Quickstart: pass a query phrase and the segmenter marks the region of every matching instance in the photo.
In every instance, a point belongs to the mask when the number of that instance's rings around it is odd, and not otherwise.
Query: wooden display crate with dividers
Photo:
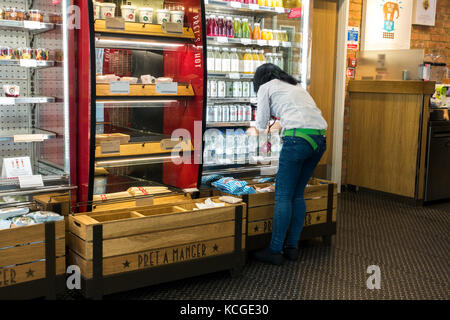
[[[41,297],[46,297],[50,299],[55,299],[57,293],[62,293],[65,289],[65,222],[61,221],[45,223],[0,230],[0,299],[29,299]]]
[[[337,184],[330,181],[320,179],[312,178],[305,189],[306,214],[304,227],[301,236],[300,240],[307,240],[318,237],[322,237],[324,241],[328,246],[331,242],[331,236],[336,233],[337,199]],[[273,214],[275,202],[275,192],[266,192],[240,196],[247,205],[247,212],[248,222],[246,235],[247,237],[246,249],[250,251],[265,248],[270,244],[273,221]],[[271,185],[271,183],[259,184],[252,184],[250,181],[248,185],[263,188]],[[216,196],[223,193],[214,188],[213,195]]]
[[[222,207],[198,210],[194,210],[196,202],[204,202],[205,199],[191,199],[176,203],[147,206],[69,216],[69,258],[70,264],[78,265],[81,269],[83,294],[87,297],[98,298],[108,294],[223,270],[239,272],[245,262],[245,245],[246,205],[242,202],[238,204],[226,204]],[[216,202],[220,201],[216,198],[212,199]]]

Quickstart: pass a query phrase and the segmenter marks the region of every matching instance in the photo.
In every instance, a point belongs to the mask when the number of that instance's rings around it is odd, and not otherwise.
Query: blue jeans
[[[310,144],[302,138],[298,137],[283,137],[283,141],[282,148],[279,159],[279,165],[276,178],[275,201],[272,238],[270,246],[271,251],[281,254],[288,229],[289,233],[286,243],[286,247],[297,248],[301,233],[304,223],[306,211],[304,196],[304,191],[307,183],[312,176],[313,172],[320,160],[326,149],[326,137],[318,135],[310,135],[319,147],[314,151]]]

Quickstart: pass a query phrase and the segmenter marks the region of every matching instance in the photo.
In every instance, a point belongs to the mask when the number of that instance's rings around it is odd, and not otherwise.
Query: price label
[[[291,43],[289,42],[281,42],[281,46],[284,47],[291,47]]]
[[[270,46],[276,47],[280,46],[280,42],[277,40],[270,40],[268,41]]]
[[[280,13],[285,13],[285,9],[282,7],[275,7],[275,12]]]
[[[241,8],[241,4],[240,2],[236,2],[232,1],[231,3],[230,1],[230,6],[233,8]]]
[[[44,185],[42,177],[42,175],[28,175],[24,176],[18,176],[20,188],[30,188],[43,187]]]
[[[178,83],[176,82],[172,82],[170,83],[157,83],[155,88],[157,93],[162,94],[177,94],[178,92]]]
[[[242,44],[247,45],[251,44],[252,42],[252,40],[247,38],[241,38],[240,40]]]
[[[15,98],[7,97],[0,97],[0,105],[14,105],[15,103]]]
[[[42,28],[42,23],[37,21],[23,21],[24,28],[29,29],[38,29]]]
[[[114,82],[110,82],[110,94],[129,94],[130,92],[130,83],[127,81],[112,81]]]
[[[230,79],[234,79],[236,80],[240,79],[240,77],[239,73],[230,73],[229,76]]]
[[[19,65],[22,67],[37,67],[37,61],[34,59],[20,59],[19,61]]]
[[[40,134],[20,134],[18,135],[14,135],[14,142],[18,143],[23,142],[21,143],[32,142],[42,142],[44,139],[44,135]]]
[[[6,179],[16,178],[20,176],[28,176],[33,175],[31,165],[30,157],[20,157],[16,158],[3,158],[2,171],[2,178],[8,178]]]
[[[226,37],[218,37],[216,38],[217,42],[222,43],[228,43],[228,38]]]
[[[254,10],[259,10],[259,8],[260,8],[258,4],[249,4],[249,9]]]
[[[268,43],[268,41],[266,40],[257,40],[257,45],[262,46],[266,46]]]

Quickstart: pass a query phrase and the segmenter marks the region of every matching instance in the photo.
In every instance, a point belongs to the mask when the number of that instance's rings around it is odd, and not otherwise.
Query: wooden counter
[[[350,124],[348,154],[347,183],[353,185],[403,196],[419,200],[423,199],[423,190],[425,171],[425,163],[427,128],[429,117],[429,104],[430,96],[434,93],[435,83],[419,81],[399,81],[351,80],[348,87],[350,99]]]

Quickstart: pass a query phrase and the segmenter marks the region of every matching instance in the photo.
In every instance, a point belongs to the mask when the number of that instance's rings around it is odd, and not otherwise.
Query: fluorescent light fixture
[[[143,164],[141,165],[168,162],[172,160],[179,159],[182,157],[178,156],[154,156],[152,157],[129,158],[125,159],[105,160],[96,161],[95,164],[98,167],[119,167],[131,165],[136,165]]]
[[[127,105],[135,105],[144,107],[148,105],[149,104],[156,104],[158,105],[164,103],[172,103],[179,102],[179,100],[167,99],[169,100],[160,100],[162,99],[156,100],[147,99],[139,100],[114,100],[98,99],[97,98],[96,103],[102,103],[106,105],[106,107],[110,107],[108,105],[114,104]],[[114,106],[117,107],[122,107],[120,106]]]
[[[115,48],[124,49],[147,50],[175,50],[185,45],[185,42],[178,42],[171,40],[166,40],[160,39],[156,40],[148,39],[143,40],[135,39],[136,40],[125,39],[118,37],[111,37],[99,36],[95,38],[96,43],[96,47],[101,48]]]

